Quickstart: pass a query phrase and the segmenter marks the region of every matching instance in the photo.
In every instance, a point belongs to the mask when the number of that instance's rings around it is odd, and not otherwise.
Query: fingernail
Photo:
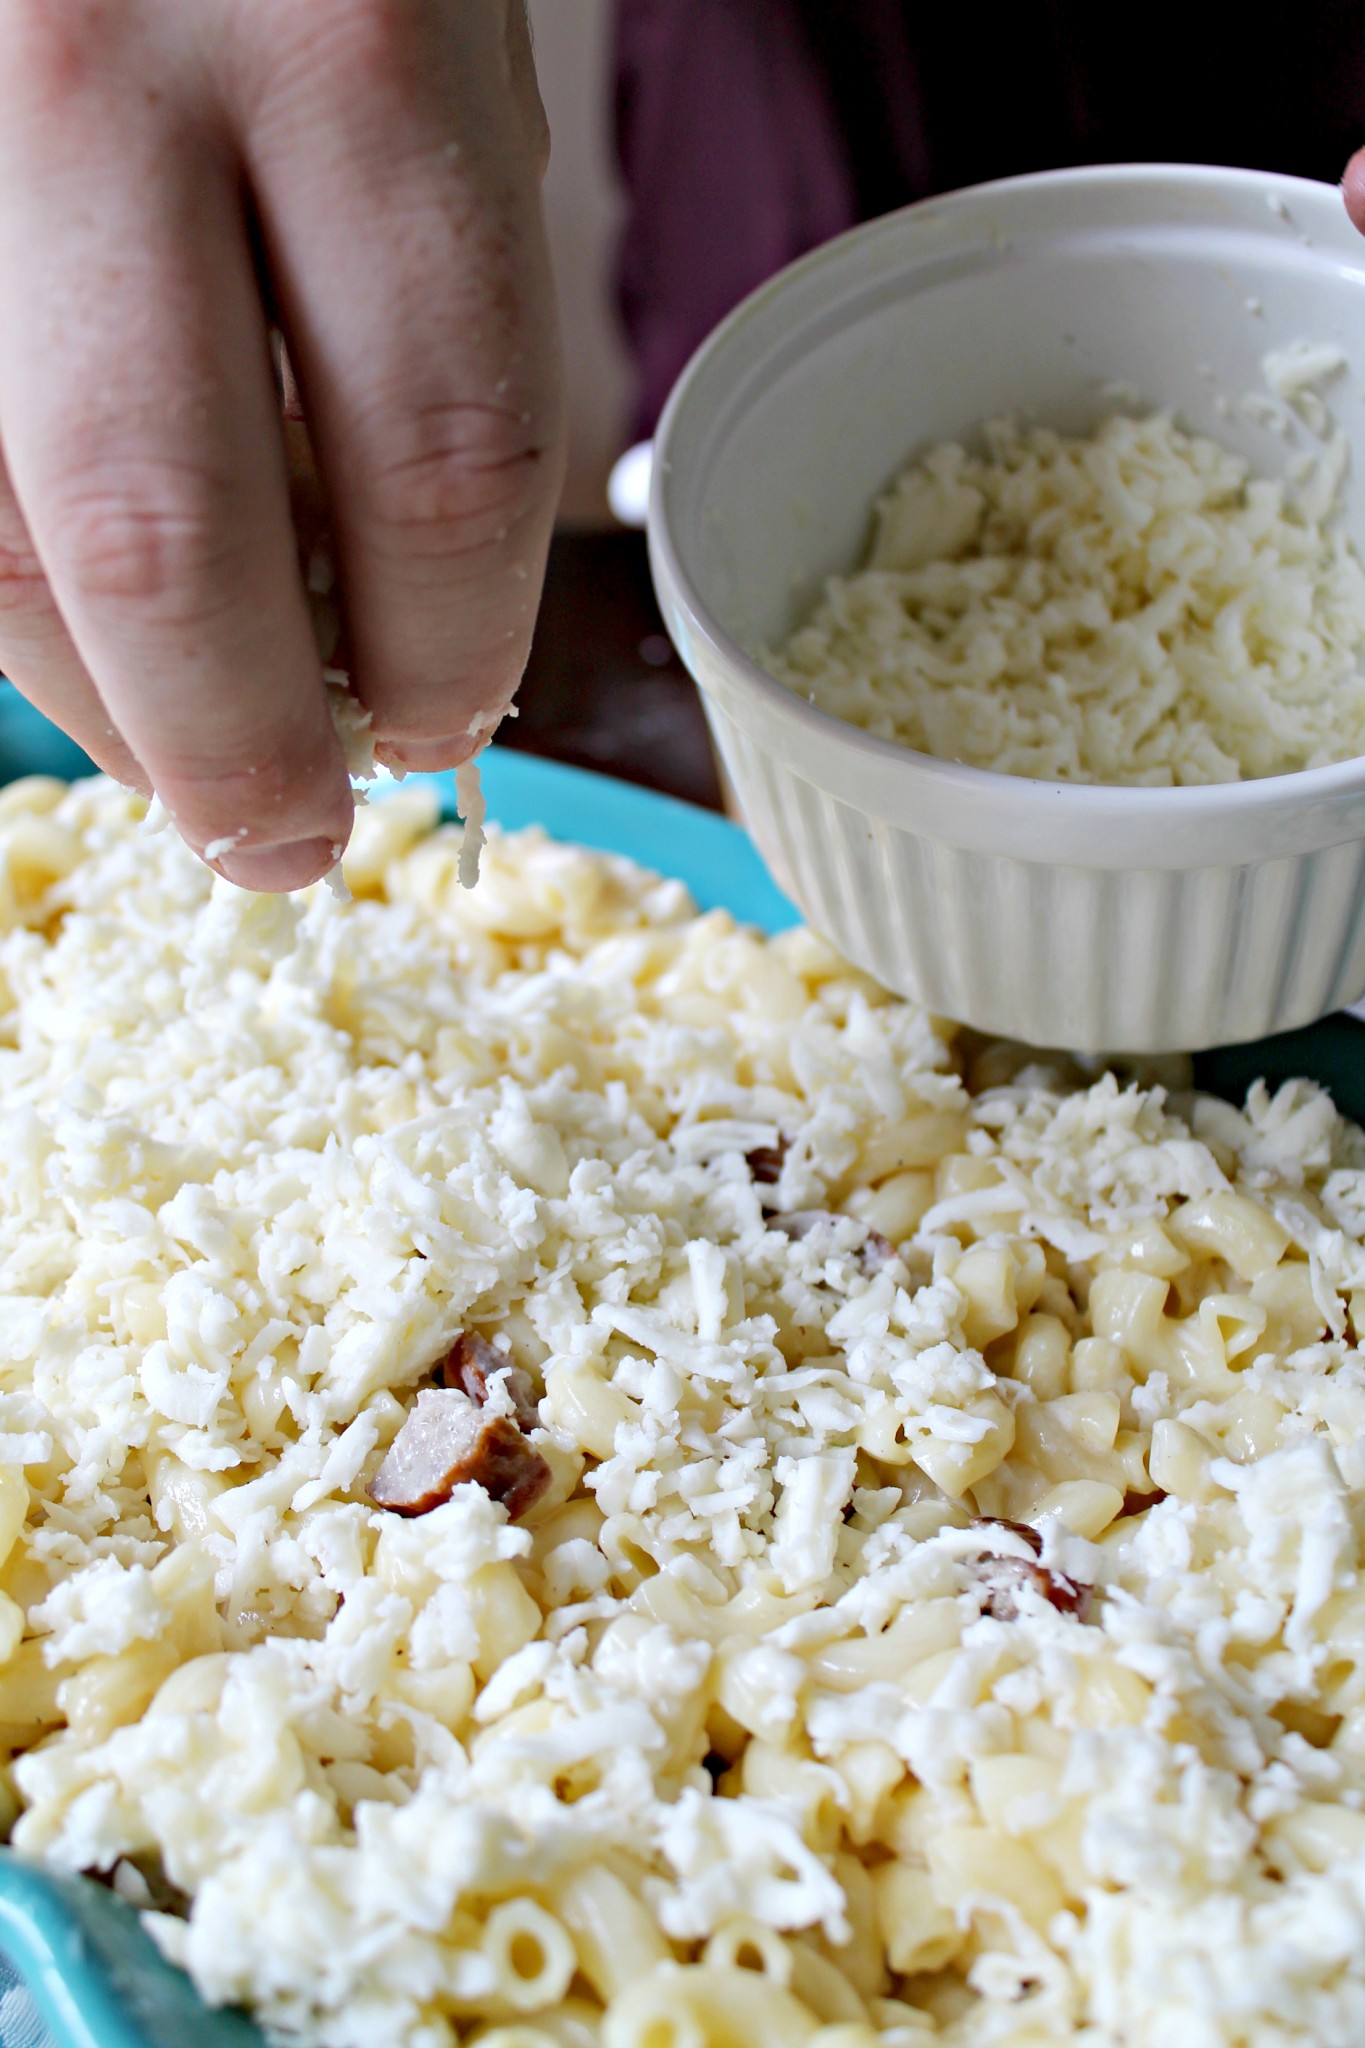
[[[271,846],[239,847],[224,855],[215,865],[221,874],[238,886],[255,891],[281,893],[301,888],[316,881],[333,866],[337,855],[336,844],[323,836]]]
[[[468,733],[440,739],[382,742],[375,747],[376,757],[386,766],[414,772],[434,772],[460,766],[473,752],[475,743]]]

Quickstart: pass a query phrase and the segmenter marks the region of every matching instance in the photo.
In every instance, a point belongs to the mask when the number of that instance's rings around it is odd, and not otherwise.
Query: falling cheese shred
[[[486,842],[485,826],[487,813],[477,758],[472,758],[455,769],[456,797],[464,829],[459,866],[459,879],[462,887],[472,889],[477,885],[482,851]]]

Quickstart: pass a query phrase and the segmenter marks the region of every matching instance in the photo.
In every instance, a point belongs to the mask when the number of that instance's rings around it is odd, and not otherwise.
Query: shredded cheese
[[[486,807],[476,757],[472,757],[455,769],[456,794],[464,829],[459,868],[460,885],[471,890],[477,885],[482,851],[486,841],[485,829]]]
[[[920,752],[1019,775],[1056,780],[1157,785],[1208,783],[1292,772],[1365,752],[1365,572],[1332,518],[1348,455],[1314,386],[1343,366],[1339,349],[1300,347],[1271,353],[1264,370],[1276,398],[1258,398],[1271,423],[1316,436],[1291,488],[1252,477],[1245,462],[1165,416],[1110,418],[1085,437],[998,421],[983,428],[981,453],[944,443],[912,465],[877,505],[875,545],[863,570],[831,581],[816,612],[766,664],[787,685],[838,717]]]

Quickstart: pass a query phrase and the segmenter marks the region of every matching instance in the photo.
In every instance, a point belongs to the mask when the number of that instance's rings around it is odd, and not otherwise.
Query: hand
[[[191,846],[231,843],[220,870],[250,888],[294,888],[319,877],[348,837],[354,812],[299,574],[268,328],[278,319],[300,387],[333,526],[352,679],[389,765],[434,769],[467,759],[505,711],[525,664],[562,466],[557,338],[537,190],[547,142],[520,0],[0,0],[0,669],[115,776],[160,794]]]

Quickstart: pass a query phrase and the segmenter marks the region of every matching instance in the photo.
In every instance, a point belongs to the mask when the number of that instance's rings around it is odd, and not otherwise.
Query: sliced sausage
[[[1022,1609],[1021,1597],[1026,1587],[1039,1595],[1059,1612],[1085,1620],[1093,1588],[1035,1562],[1018,1558],[986,1555],[978,1560],[974,1573],[981,1598],[982,1611],[1003,1622],[1017,1619]]]
[[[1031,1525],[997,1517],[978,1518],[972,1526],[986,1530],[999,1527],[1020,1538],[1034,1554],[1032,1560],[985,1551],[976,1561],[973,1574],[981,1599],[982,1611],[1001,1621],[1016,1620],[1021,1610],[1021,1596],[1026,1586],[1060,1612],[1086,1620],[1094,1588],[1041,1564],[1042,1537]]]
[[[1005,1530],[1023,1540],[1037,1558],[1041,1555],[1043,1545],[1040,1533],[1031,1525],[1001,1517],[977,1517],[971,1526],[985,1530],[996,1528]]]
[[[745,1155],[753,1183],[762,1186],[774,1186],[780,1179],[784,1162],[790,1147],[790,1141],[782,1136],[775,1147],[766,1146],[756,1147]]]
[[[515,1520],[527,1512],[544,1493],[550,1482],[550,1468],[509,1418],[487,1415],[465,1392],[451,1388],[425,1388],[395,1438],[370,1485],[370,1497],[376,1506],[408,1517],[427,1513],[448,1499],[456,1486],[469,1481],[481,1485]]]
[[[490,1379],[500,1373],[513,1404],[517,1423],[521,1430],[528,1431],[539,1425],[538,1405],[531,1377],[486,1339],[473,1332],[465,1332],[460,1335],[439,1369],[445,1386],[462,1391],[480,1407],[488,1401]]]

